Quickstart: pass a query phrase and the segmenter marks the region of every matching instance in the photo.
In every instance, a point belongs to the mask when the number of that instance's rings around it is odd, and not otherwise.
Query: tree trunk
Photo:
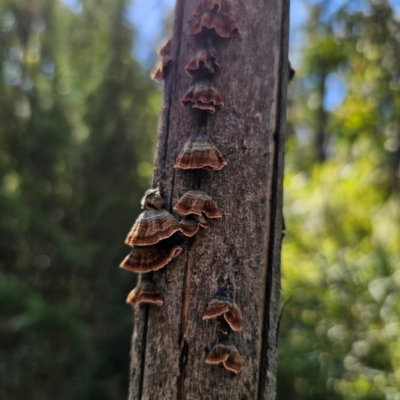
[[[199,189],[209,194],[217,203],[222,213],[222,219],[210,221],[209,228],[202,230],[193,238],[183,240],[183,252],[163,269],[152,275],[164,298],[164,306],[142,306],[135,312],[135,329],[132,348],[130,399],[166,400],[170,399],[213,400],[275,399],[278,327],[278,313],[280,282],[280,255],[282,236],[282,191],[288,67],[288,30],[289,0],[233,0],[234,14],[242,33],[241,37],[217,40],[216,46],[222,66],[212,81],[224,99],[226,105],[213,115],[204,115],[203,111],[182,107],[180,100],[192,83],[185,71],[185,65],[200,49],[202,41],[188,37],[186,33],[198,0],[177,0],[171,55],[174,61],[167,76],[158,137],[157,157],[153,183],[160,186],[166,202],[166,209],[172,212],[174,203],[188,190]],[[234,286],[234,299],[243,314],[243,330],[233,334],[243,362],[243,371],[236,376],[219,365],[212,366],[205,363],[205,357],[217,339],[218,322],[202,319],[204,310],[222,282],[227,277]],[[226,158],[228,165],[221,170],[211,173],[205,170],[187,171],[174,168],[174,162],[190,135],[206,128],[207,134]]]

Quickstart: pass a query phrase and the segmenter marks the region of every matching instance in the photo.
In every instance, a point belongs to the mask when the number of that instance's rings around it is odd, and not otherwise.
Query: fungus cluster
[[[151,75],[152,79],[158,82],[160,82],[164,81],[170,64],[173,61],[171,55],[170,57],[171,45],[171,40],[169,40],[159,49],[158,53],[160,57],[162,57],[161,61],[152,73]]]
[[[161,269],[182,252],[182,248],[176,241],[176,232],[188,237],[196,235],[200,228],[208,229],[207,219],[221,218],[222,214],[213,198],[202,190],[189,190],[177,201],[173,208],[182,218],[179,222],[165,207],[164,201],[159,189],[150,189],[145,194],[141,202],[142,207],[145,211],[139,215],[126,238],[125,243],[133,247],[132,251],[122,262],[121,267],[130,271],[141,274],[137,285],[128,295],[127,302],[134,306],[144,303],[161,306],[164,302],[161,295],[151,278],[151,274]],[[213,114],[224,105],[224,99],[211,82],[221,66],[216,46],[218,40],[240,35],[240,28],[234,17],[232,3],[228,0],[200,0],[192,14],[192,18],[187,33],[190,37],[195,37],[200,46],[195,55],[187,63],[185,67],[186,72],[193,81],[190,87],[181,99],[182,105],[197,109],[204,113]],[[234,332],[242,330],[243,324],[241,311],[233,299],[233,287],[228,280],[209,302],[203,314],[203,320],[213,319],[219,321],[220,325],[218,341],[211,349],[205,359],[206,364],[222,364],[224,368],[238,374],[242,368],[241,357],[233,338]],[[190,136],[176,160],[174,167],[186,173],[203,169],[220,170],[228,164],[224,157],[202,128],[199,133],[194,133]],[[162,60],[152,75],[157,82],[164,80],[172,61],[171,52],[171,39],[159,51]]]
[[[142,275],[158,270],[164,267],[175,257],[181,253],[182,247],[177,244],[172,240],[168,240],[172,235],[181,230],[179,222],[164,208],[164,200],[161,195],[159,189],[149,189],[142,198],[141,204],[145,211],[139,215],[132,227],[125,240],[125,244],[132,246],[133,248],[131,252],[122,262],[120,267],[133,272],[141,274],[137,287],[128,295],[127,302],[134,306],[143,303],[161,305],[163,304],[161,295],[149,276]]]
[[[241,312],[238,306],[233,300],[233,288],[229,281],[225,285],[219,288],[217,292],[209,302],[203,314],[203,320],[209,319],[220,320],[220,326],[219,330],[220,337],[217,343],[212,347],[205,360],[207,364],[223,364],[224,368],[233,372],[238,373],[241,371],[242,367],[241,357],[233,338],[233,332],[242,330],[243,325]]]

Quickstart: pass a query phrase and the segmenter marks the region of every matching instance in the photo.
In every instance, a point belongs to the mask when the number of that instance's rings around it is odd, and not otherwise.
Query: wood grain
[[[172,63],[166,82],[158,136],[157,156],[154,177],[154,185],[160,184],[168,210],[178,217],[172,207],[186,191],[200,189],[209,194],[217,203],[222,213],[222,220],[209,220],[209,228],[183,241],[183,252],[163,269],[152,274],[154,281],[164,297],[164,306],[144,306],[135,314],[135,331],[133,337],[130,400],[155,400],[184,399],[191,400],[255,400],[275,398],[276,355],[280,275],[280,251],[282,236],[282,190],[286,104],[289,0],[233,0],[234,14],[240,25],[242,36],[238,38],[221,39],[214,43],[222,66],[213,79],[213,84],[224,98],[225,106],[214,115],[207,115],[202,111],[182,107],[180,100],[192,82],[185,72],[185,66],[199,51],[205,41],[188,37],[186,33],[198,0],[178,0],[171,49]],[[217,339],[217,323],[212,320],[202,320],[202,315],[208,302],[217,291],[221,277],[229,278],[234,286],[234,300],[241,309],[243,317],[243,330],[234,334],[243,363],[243,371],[236,376],[219,365],[206,365],[205,356]],[[173,168],[176,159],[191,134],[204,130],[227,160],[228,165],[218,172],[181,170]]]

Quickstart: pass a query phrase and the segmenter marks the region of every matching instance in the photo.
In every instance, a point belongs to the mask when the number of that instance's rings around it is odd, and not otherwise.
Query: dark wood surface
[[[182,107],[180,99],[192,82],[185,72],[185,66],[197,53],[205,41],[188,37],[186,33],[198,0],[177,0],[171,55],[174,60],[166,79],[163,104],[161,112],[154,180],[154,185],[159,184],[166,202],[166,208],[177,216],[172,207],[187,190],[198,189],[205,191],[216,201],[223,215],[222,219],[209,220],[209,229],[201,229],[195,237],[183,240],[183,252],[163,269],[153,274],[154,281],[163,295],[164,303],[162,307],[142,306],[135,312],[135,331],[133,336],[130,399],[163,400],[175,399],[200,400],[254,400],[275,398],[276,353],[280,278],[280,252],[282,236],[282,189],[286,104],[289,0],[232,0],[234,11],[242,33],[241,37],[217,40],[215,44],[222,66],[212,81],[224,100],[226,106],[212,115],[205,115],[202,111]],[[207,303],[216,292],[222,279],[229,279],[234,286],[234,300],[242,310],[244,330],[233,334],[242,357],[243,371],[237,375],[228,372],[221,365],[211,366],[204,363],[205,356],[217,339],[218,322],[201,319]],[[205,128],[211,139],[226,158],[228,165],[219,172],[176,170],[173,165],[189,136]]]

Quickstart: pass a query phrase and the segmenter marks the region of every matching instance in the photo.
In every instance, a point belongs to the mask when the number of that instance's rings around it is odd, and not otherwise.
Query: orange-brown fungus
[[[126,238],[125,243],[132,246],[147,246],[155,244],[162,240],[171,236],[176,232],[180,230],[179,223],[168,211],[164,209],[158,210],[150,209],[139,215]]]
[[[199,169],[209,167],[216,170],[222,169],[227,163],[223,156],[206,134],[200,133],[200,134],[191,136],[185,145],[175,164],[175,168],[188,169]]]
[[[136,288],[129,293],[127,297],[126,302],[134,307],[142,303],[149,304],[154,304],[160,306],[164,303],[161,295],[157,288],[151,280],[145,280],[141,279]]]
[[[214,30],[217,35],[223,38],[228,38],[232,36],[240,35],[240,30],[239,25],[235,19],[231,15],[227,14],[220,13],[216,13],[208,11],[193,20],[187,32],[188,36],[193,36],[198,35],[207,30]]]
[[[199,190],[191,190],[184,194],[178,201],[173,208],[181,215],[195,214],[200,215],[203,213],[209,218],[218,218],[222,217],[221,213],[217,205],[213,199],[208,195],[204,192]]]
[[[181,100],[183,106],[187,106],[193,103],[192,107],[197,108],[208,111],[211,115],[215,113],[216,107],[220,107],[224,106],[224,102],[221,96],[216,89],[212,86],[210,81],[206,80],[202,80],[193,85],[184,95]]]
[[[210,46],[208,47],[210,48],[201,50],[185,67],[187,74],[193,79],[198,78],[204,71],[210,74],[215,74],[217,68],[221,67],[221,65],[218,58],[218,54],[214,47]]]
[[[155,245],[149,246],[135,246],[131,252],[123,261],[120,267],[136,273],[146,273],[159,270],[165,266],[175,257],[181,253],[182,249],[179,245],[167,243],[163,241]]]

